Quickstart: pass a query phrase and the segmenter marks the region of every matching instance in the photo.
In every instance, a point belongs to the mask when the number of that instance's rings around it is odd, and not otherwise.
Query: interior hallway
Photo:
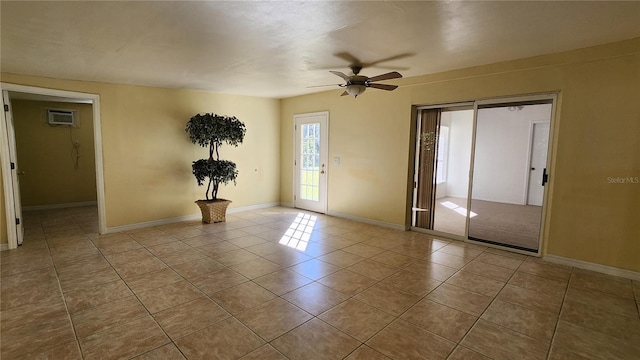
[[[484,247],[433,238],[421,233],[396,231],[352,221],[280,207],[229,215],[226,223],[206,225],[193,221],[100,236],[96,233],[95,207],[25,213],[26,241],[20,249],[1,252],[1,359],[18,359],[226,359],[630,359],[640,359],[640,282],[544,263],[538,259]]]

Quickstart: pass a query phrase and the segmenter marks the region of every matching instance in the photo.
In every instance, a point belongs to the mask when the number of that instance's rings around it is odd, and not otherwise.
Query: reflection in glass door
[[[501,245],[527,251],[537,252],[539,248],[544,187],[546,180],[546,167],[549,132],[552,110],[552,99],[541,101],[479,105],[476,115],[475,144],[473,159],[473,174],[471,190],[469,223],[468,228],[468,239]]]

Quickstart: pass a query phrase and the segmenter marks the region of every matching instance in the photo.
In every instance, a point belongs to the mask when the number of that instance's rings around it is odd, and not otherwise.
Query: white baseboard
[[[638,281],[640,281],[640,272],[633,271],[584,261],[554,255],[546,254],[543,259],[549,262],[573,267],[602,273],[610,275],[622,277]]]
[[[133,230],[150,227],[170,224],[179,222],[196,220],[201,219],[201,213],[196,214],[170,218],[150,221],[125,225],[112,227],[108,227],[106,233],[113,233]],[[273,203],[269,203],[246,206],[247,207],[227,208],[227,214],[230,214],[259,209],[279,206],[281,203],[275,202]]]
[[[229,208],[227,211],[228,214],[230,214],[248,211],[261,209],[275,207],[279,206],[282,204],[279,202],[270,202],[272,203],[267,203],[234,208]]]
[[[193,214],[195,215],[190,215],[163,219],[144,222],[131,224],[112,227],[107,227],[106,233],[114,233],[133,230],[150,227],[170,224],[180,222],[201,219],[201,214]]]
[[[409,230],[403,225],[395,224],[367,218],[360,217],[342,213],[336,212],[327,212],[327,215],[333,216],[346,219],[379,226],[393,229],[398,230],[404,231]]]
[[[402,225],[375,220],[351,215],[338,212],[327,211],[326,215],[337,217],[369,224],[389,228],[396,230],[405,231],[409,229]],[[282,202],[281,201],[280,206],[291,208],[294,208],[294,203]]]
[[[9,250],[8,244],[7,243],[3,243],[1,244],[0,245],[0,251],[4,251]]]
[[[48,210],[53,209],[70,208],[74,207],[93,206],[97,206],[97,201],[90,201],[88,202],[78,202],[74,203],[56,204],[46,205],[28,206],[24,206],[21,208],[25,211],[34,210]]]

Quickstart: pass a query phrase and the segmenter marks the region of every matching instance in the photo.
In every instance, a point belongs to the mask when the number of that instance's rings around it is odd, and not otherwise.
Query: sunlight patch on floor
[[[307,247],[314,227],[317,219],[317,216],[307,214],[299,213],[296,218],[279,241],[280,244],[302,251],[305,251]]]
[[[457,213],[463,216],[467,216],[467,209],[460,206],[454,203],[449,201],[444,201],[446,202],[441,202],[440,204],[448,208],[453,210]],[[478,215],[472,211],[470,211],[470,219]]]

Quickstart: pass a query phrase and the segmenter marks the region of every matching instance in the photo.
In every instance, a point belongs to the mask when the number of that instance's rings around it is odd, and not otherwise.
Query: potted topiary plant
[[[231,201],[217,197],[220,184],[226,184],[233,181],[235,186],[238,171],[234,162],[226,160],[220,160],[219,149],[223,143],[235,146],[243,142],[246,131],[245,124],[234,116],[230,117],[207,113],[203,115],[198,114],[194,116],[187,122],[185,130],[189,135],[191,142],[209,148],[209,158],[197,160],[192,163],[192,172],[196,179],[199,186],[203,185],[208,178],[208,184],[204,200],[195,201],[201,210],[203,223],[222,222],[226,220],[226,210]]]

